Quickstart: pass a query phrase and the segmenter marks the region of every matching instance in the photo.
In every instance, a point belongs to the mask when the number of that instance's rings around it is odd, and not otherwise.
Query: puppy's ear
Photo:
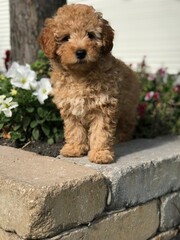
[[[103,23],[102,30],[102,52],[103,54],[107,54],[107,53],[111,52],[111,51],[113,47],[114,31],[110,25],[109,24],[107,20],[103,19],[102,18]]]
[[[54,33],[53,28],[54,30],[54,23],[53,25],[54,20],[52,19],[46,19],[45,23],[45,27],[42,30],[39,36],[38,40],[42,49],[47,57],[49,58],[53,58],[55,57],[56,43],[54,37]]]

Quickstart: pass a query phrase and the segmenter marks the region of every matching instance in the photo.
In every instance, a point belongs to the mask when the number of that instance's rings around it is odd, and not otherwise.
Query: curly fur
[[[73,4],[60,7],[55,16],[45,21],[45,25],[40,35],[39,40],[40,44],[46,55],[50,60],[52,71],[51,80],[53,87],[53,101],[57,106],[64,121],[64,126],[66,143],[60,153],[65,156],[81,156],[88,153],[89,160],[96,163],[111,163],[114,159],[113,145],[115,141],[124,141],[130,139],[133,133],[136,122],[136,112],[139,96],[139,85],[134,72],[121,61],[112,56],[111,52],[113,45],[114,32],[108,22],[103,18],[101,13],[95,11],[93,7],[81,4]]]

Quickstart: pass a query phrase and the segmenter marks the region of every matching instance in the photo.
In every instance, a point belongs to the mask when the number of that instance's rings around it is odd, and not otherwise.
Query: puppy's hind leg
[[[136,116],[135,114],[130,117],[128,118],[125,117],[121,119],[119,119],[119,121],[117,125],[116,134],[116,143],[125,142],[131,140],[135,129],[136,123]]]
[[[60,152],[63,156],[70,157],[77,157],[85,155],[88,152],[89,148],[87,138],[87,134],[86,130],[81,123],[75,117],[71,116],[64,120],[64,131],[66,143],[63,147]]]

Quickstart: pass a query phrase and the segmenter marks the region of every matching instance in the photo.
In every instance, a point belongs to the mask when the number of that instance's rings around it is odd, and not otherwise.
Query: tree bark
[[[21,64],[29,63],[29,64],[36,60],[38,51],[39,49],[39,45],[37,39],[41,30],[43,26],[44,21],[47,17],[51,17],[56,11],[59,7],[66,3],[66,0],[9,0],[10,8],[10,14],[11,36],[11,57],[12,61],[17,61]]]

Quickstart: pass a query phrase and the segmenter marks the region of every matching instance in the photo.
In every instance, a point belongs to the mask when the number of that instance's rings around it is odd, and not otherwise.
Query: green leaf
[[[58,129],[55,127],[54,126],[53,131],[54,134],[57,133]]]
[[[13,126],[13,130],[16,131],[22,127],[20,126],[22,125],[18,124]]]
[[[32,137],[33,135],[34,140],[38,140],[40,135],[39,129],[38,128],[34,128],[32,132]]]
[[[12,131],[11,133],[10,131],[11,139],[16,140],[17,140],[21,138],[21,133],[20,132],[16,132]]]
[[[43,118],[45,116],[43,108],[39,107],[37,110],[38,115]]]
[[[42,130],[47,137],[48,137],[50,132],[50,128],[48,128],[48,127],[43,125],[42,127],[41,125]]]
[[[49,146],[50,145],[54,144],[54,139],[53,138],[49,138],[48,141]]]
[[[39,124],[38,121],[35,120],[31,122],[30,127],[33,128],[34,128]]]
[[[37,120],[37,123],[41,125],[41,124],[45,122],[45,119],[40,119],[42,120]]]
[[[25,142],[26,138],[25,136],[21,136],[21,138],[19,139],[21,142]]]
[[[29,107],[25,109],[27,110],[27,112],[31,113],[35,110],[34,109],[33,107]]]
[[[4,124],[5,123],[0,123],[0,130],[3,128]]]
[[[31,119],[30,117],[25,117],[23,121],[23,130],[26,131],[28,126],[29,126]]]

